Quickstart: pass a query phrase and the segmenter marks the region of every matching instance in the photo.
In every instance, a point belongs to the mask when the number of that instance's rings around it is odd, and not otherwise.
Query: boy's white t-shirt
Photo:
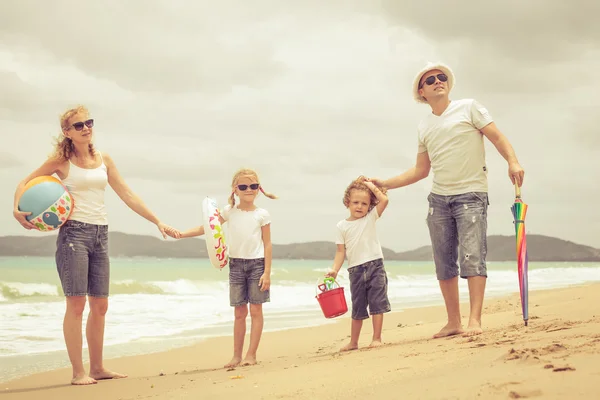
[[[220,214],[227,223],[224,227],[225,233],[225,238],[228,249],[228,254],[230,258],[253,259],[264,258],[264,244],[262,238],[262,227],[271,223],[271,218],[267,210],[258,207],[252,211],[246,211],[240,210],[237,206],[233,207],[226,205]]]
[[[418,127],[418,153],[428,151],[433,173],[433,183],[432,192],[441,195],[453,195],[471,192],[488,192],[487,173],[483,135],[479,130],[494,121],[487,109],[477,101],[472,99],[452,100],[446,109],[439,117],[432,113],[421,121]]]
[[[336,244],[344,244],[346,251],[346,257],[348,261],[348,268],[378,259],[383,258],[382,249],[376,231],[376,222],[379,218],[378,209],[375,207],[365,216],[359,219],[350,221],[346,220],[339,221],[337,225],[336,236]]]

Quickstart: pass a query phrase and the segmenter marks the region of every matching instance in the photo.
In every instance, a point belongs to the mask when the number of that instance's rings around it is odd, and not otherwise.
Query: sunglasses
[[[82,131],[84,127],[85,126],[89,128],[92,128],[94,125],[94,121],[93,119],[89,119],[83,122],[77,122],[71,125],[77,131]]]
[[[260,185],[261,184],[255,183],[253,184],[248,185],[244,184],[241,184],[237,185],[237,188],[241,191],[246,191],[249,187],[251,190],[255,190],[259,189]]]
[[[430,76],[427,78],[425,80],[421,86],[422,89],[423,85],[423,84],[432,85],[435,83],[436,79],[436,78],[441,82],[446,82],[448,79],[447,75],[446,75],[442,73],[439,74]]]

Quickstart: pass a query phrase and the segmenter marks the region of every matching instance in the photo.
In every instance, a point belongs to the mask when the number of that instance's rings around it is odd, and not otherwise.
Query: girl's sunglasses
[[[82,131],[84,127],[85,126],[89,128],[92,128],[94,125],[94,121],[93,119],[89,119],[83,122],[77,122],[71,125],[77,131]]]
[[[237,188],[241,191],[246,191],[249,187],[251,190],[255,190],[259,189],[260,185],[261,184],[255,183],[253,184],[248,185],[244,184],[241,184],[237,185]]]
[[[423,86],[423,84],[431,85],[435,83],[437,76],[437,79],[441,82],[446,82],[448,79],[447,75],[446,75],[442,73],[439,74],[430,76],[426,79],[425,80],[421,86],[422,88]]]

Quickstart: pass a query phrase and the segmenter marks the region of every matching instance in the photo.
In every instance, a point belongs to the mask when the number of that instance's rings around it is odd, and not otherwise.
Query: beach
[[[530,291],[530,326],[524,326],[518,293],[490,299],[484,303],[484,334],[473,337],[430,338],[445,324],[444,306],[419,307],[386,314],[383,331],[384,347],[369,349],[371,331],[370,320],[365,321],[360,341],[361,349],[343,354],[337,350],[348,341],[350,320],[347,313],[329,325],[284,330],[264,333],[259,350],[259,365],[227,370],[221,367],[231,358],[232,342],[230,337],[214,337],[190,346],[157,353],[108,359],[105,367],[129,374],[127,379],[100,382],[94,386],[76,387],[69,385],[70,368],[63,368],[2,383],[0,397],[18,400],[47,398],[78,399],[83,396],[87,399],[200,399],[207,398],[230,399],[348,399],[371,398],[439,399],[574,398],[598,398],[600,391],[596,381],[600,376],[600,284],[593,283],[562,288]],[[469,313],[466,301],[461,306],[464,324]]]

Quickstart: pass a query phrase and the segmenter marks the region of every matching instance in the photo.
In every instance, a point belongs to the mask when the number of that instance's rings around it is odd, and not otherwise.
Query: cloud
[[[261,87],[282,72],[282,65],[273,60],[273,51],[268,42],[257,35],[256,26],[250,19],[237,25],[231,36],[219,26],[227,20],[224,8],[219,8],[222,19],[214,15],[214,9],[207,13],[206,2],[203,6],[188,3],[186,8],[160,1],[146,2],[142,5],[132,2],[108,2],[100,4],[64,1],[41,3],[34,1],[23,1],[6,6],[0,18],[0,39],[13,50],[28,49],[21,55],[35,62],[73,65],[98,79],[108,79],[129,90],[155,92],[181,92],[198,91],[218,93],[228,92],[235,85]]]
[[[23,165],[22,161],[20,160],[13,154],[5,152],[0,152],[0,169],[6,169],[15,167],[19,167]]]

